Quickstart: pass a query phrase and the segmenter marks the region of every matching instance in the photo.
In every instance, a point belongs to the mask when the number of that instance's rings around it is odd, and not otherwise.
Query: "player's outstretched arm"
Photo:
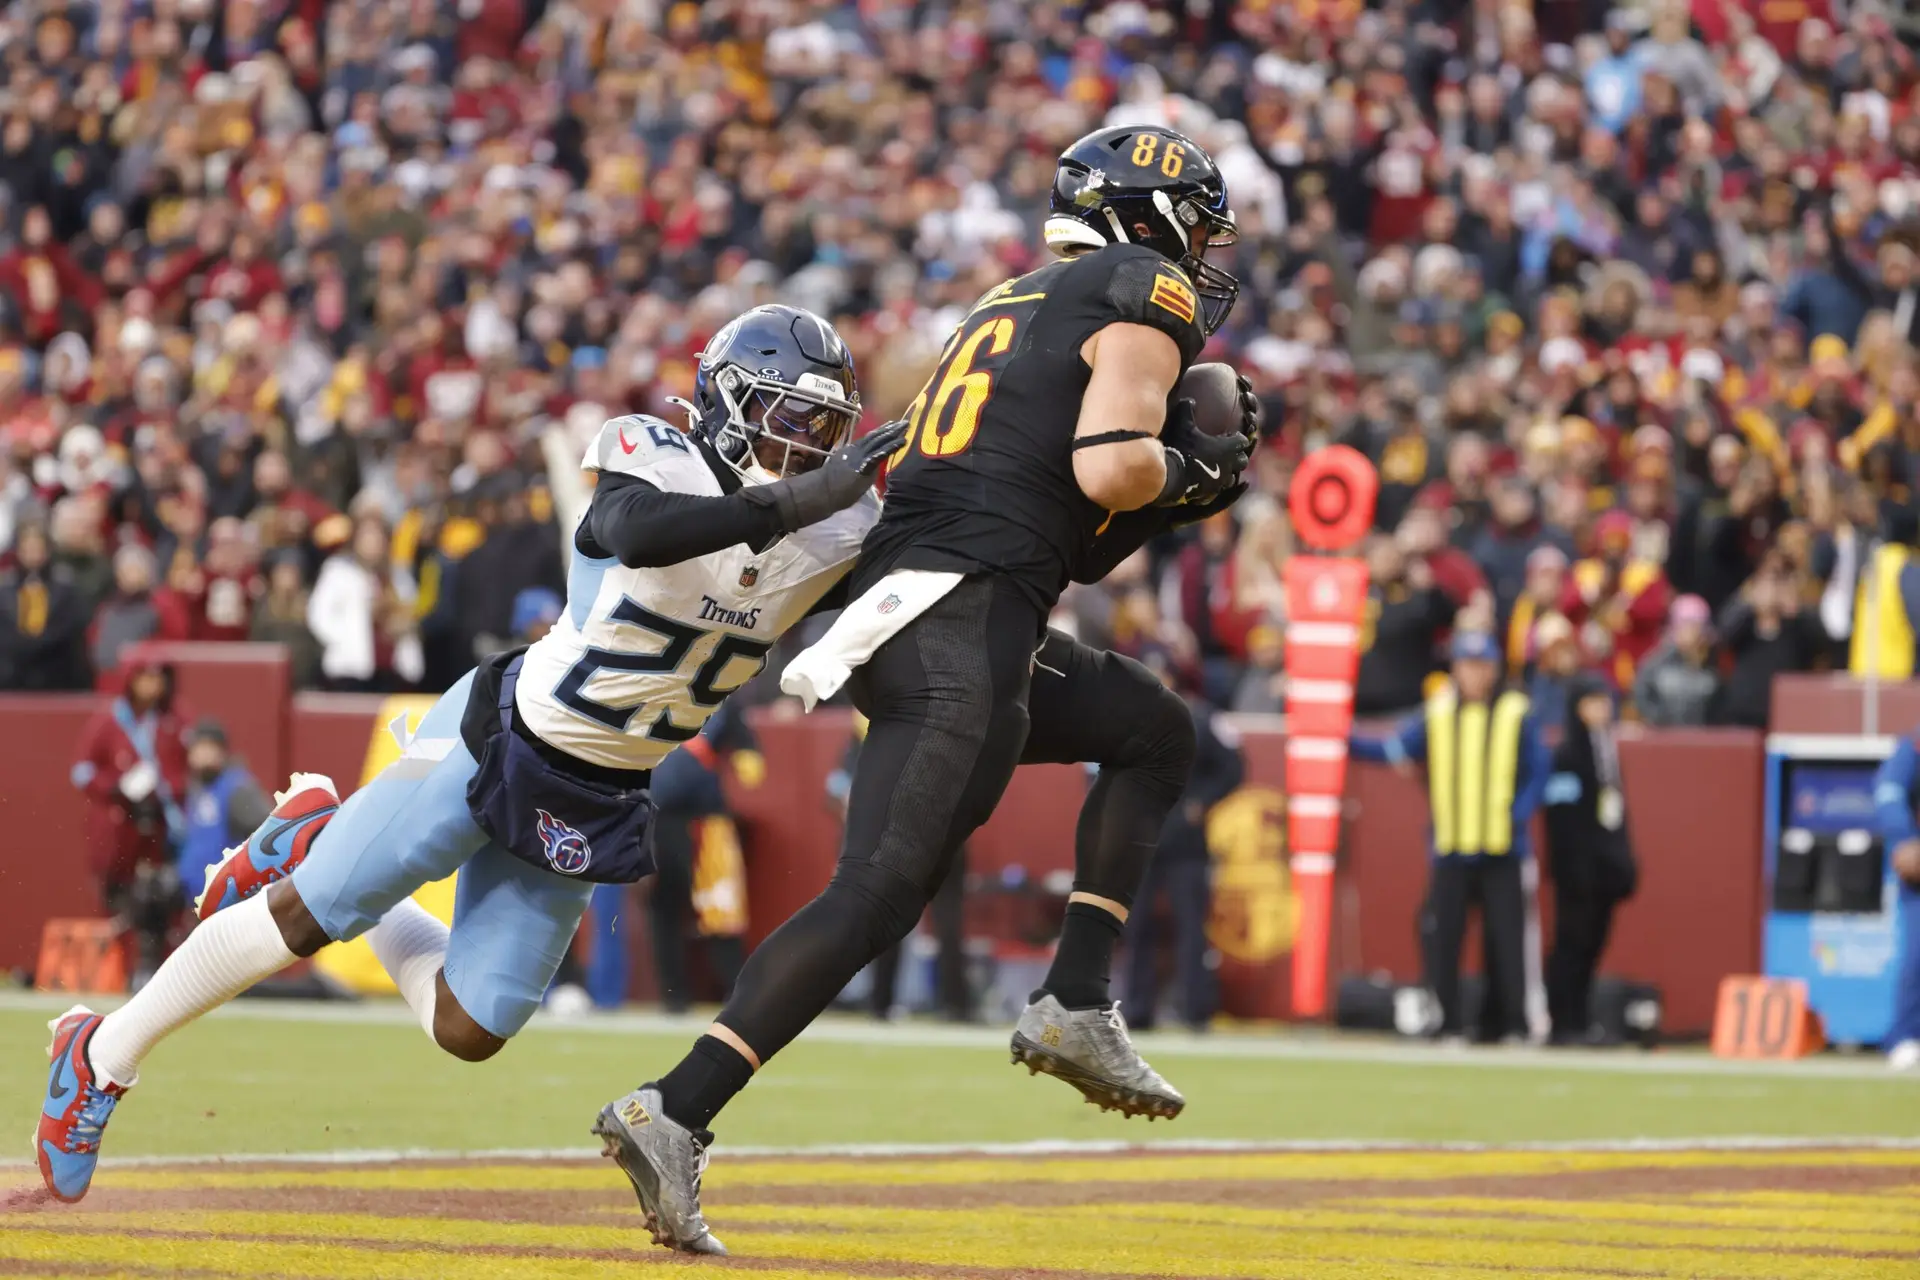
[[[741,543],[758,546],[773,537],[815,523],[859,501],[873,486],[881,461],[896,448],[904,433],[904,423],[891,423],[836,450],[821,467],[812,472],[714,497],[666,491],[637,476],[603,471],[585,519],[575,539],[583,554],[614,557],[630,569],[673,565]]]
[[[1081,355],[1092,370],[1076,426],[1073,460],[1075,479],[1088,498],[1111,511],[1130,511],[1157,501],[1168,482],[1166,451],[1158,439],[1166,416],[1168,398],[1180,376],[1181,354],[1178,344],[1161,330],[1140,324],[1122,322],[1107,325],[1087,340]]]
[[[770,484],[752,487],[741,492],[746,499],[773,512],[783,532],[790,532],[819,521],[858,502],[875,484],[882,464],[903,442],[909,425],[902,419],[885,424],[863,437],[837,447],[817,469]]]
[[[662,491],[641,478],[603,472],[575,540],[581,551],[593,557],[612,556],[631,569],[670,566],[741,543],[760,545],[782,531],[774,511],[746,500],[745,491],[715,497]]]

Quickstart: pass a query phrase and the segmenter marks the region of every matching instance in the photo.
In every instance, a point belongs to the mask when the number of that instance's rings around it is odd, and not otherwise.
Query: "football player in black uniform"
[[[596,1127],[631,1171],[658,1241],[680,1248],[704,1235],[697,1195],[709,1121],[763,1063],[802,1031],[868,962],[911,932],[964,839],[990,815],[1018,763],[1091,761],[1101,766],[1077,827],[1075,882],[1054,963],[1013,1035],[1014,1060],[1070,1082],[1091,1100],[1131,1115],[1176,1116],[1185,1099],[1136,1055],[1107,987],[1110,957],[1167,814],[1183,791],[1195,746],[1189,710],[1142,665],[1047,630],[1046,619],[1069,580],[1096,581],[1155,534],[1220,510],[1239,496],[1253,438],[1254,402],[1243,381],[1241,431],[1213,437],[1194,428],[1191,401],[1170,402],[1177,383],[1234,304],[1238,282],[1206,257],[1234,239],[1226,187],[1208,154],[1183,135],[1158,127],[1116,127],[1083,137],[1060,158],[1045,239],[1061,258],[988,292],[962,321],[908,416],[909,435],[892,460],[882,518],[865,543],[850,589],[856,598],[898,570],[934,570],[964,576],[854,669],[848,688],[872,724],[852,785],[842,856],[829,886],[753,952],[719,1018],[673,1071],[606,1107]],[[880,592],[879,615],[900,601]]]

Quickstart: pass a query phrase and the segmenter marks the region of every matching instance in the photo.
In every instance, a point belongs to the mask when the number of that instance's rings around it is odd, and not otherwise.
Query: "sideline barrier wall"
[[[1605,968],[1662,987],[1669,1031],[1705,1033],[1721,977],[1759,968],[1763,737],[1740,730],[1682,730],[1650,734],[1622,743],[1630,819],[1642,870],[1641,892],[1618,916]],[[0,967],[31,967],[45,919],[94,914],[99,906],[82,847],[86,802],[68,780],[79,732],[99,701],[94,695],[0,695]],[[1284,866],[1283,736],[1269,719],[1245,728],[1249,788],[1229,803],[1217,831],[1215,941],[1223,950],[1222,994],[1229,1013],[1282,1018],[1290,1014],[1287,913],[1294,910]],[[770,769],[762,786],[745,790],[729,779],[747,857],[751,942],[756,942],[825,885],[837,853],[840,822],[825,797],[825,777],[840,761],[851,726],[847,713],[828,710],[804,718],[762,710],[754,719]],[[1419,781],[1380,766],[1355,765],[1347,792],[1348,817],[1334,902],[1330,974],[1383,970],[1408,981],[1419,976],[1416,919],[1426,880],[1425,805]],[[383,699],[364,695],[286,694],[285,663],[255,652],[227,662],[205,646],[180,646],[181,688],[190,713],[220,715],[264,784],[279,786],[289,767],[329,773],[348,791],[357,782]],[[1084,771],[1062,765],[1020,769],[1000,809],[972,843],[972,872],[990,876],[1017,865],[1033,877],[1070,869],[1074,826],[1088,780]]]

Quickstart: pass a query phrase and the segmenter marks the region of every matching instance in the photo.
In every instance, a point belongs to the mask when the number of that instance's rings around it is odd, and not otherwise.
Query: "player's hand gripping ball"
[[[1174,397],[1193,401],[1193,424],[1201,433],[1216,437],[1239,433],[1251,439],[1257,434],[1261,404],[1253,393],[1251,384],[1226,363],[1211,362],[1193,365],[1181,380]]]

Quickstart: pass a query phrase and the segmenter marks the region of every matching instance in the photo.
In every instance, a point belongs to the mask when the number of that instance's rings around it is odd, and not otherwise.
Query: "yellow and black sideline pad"
[[[1315,1280],[1644,1277],[1845,1280],[1920,1276],[1920,1149],[1465,1150],[1299,1151],[1174,1154],[1156,1150],[1071,1155],[730,1158],[718,1153],[705,1181],[707,1216],[735,1256],[696,1265],[792,1280],[1245,1277]],[[549,1160],[489,1158],[371,1162],[107,1166],[84,1205],[15,1207],[0,1217],[0,1276],[401,1278],[512,1277],[600,1278],[683,1262],[650,1245],[625,1181],[609,1163],[582,1157]]]

